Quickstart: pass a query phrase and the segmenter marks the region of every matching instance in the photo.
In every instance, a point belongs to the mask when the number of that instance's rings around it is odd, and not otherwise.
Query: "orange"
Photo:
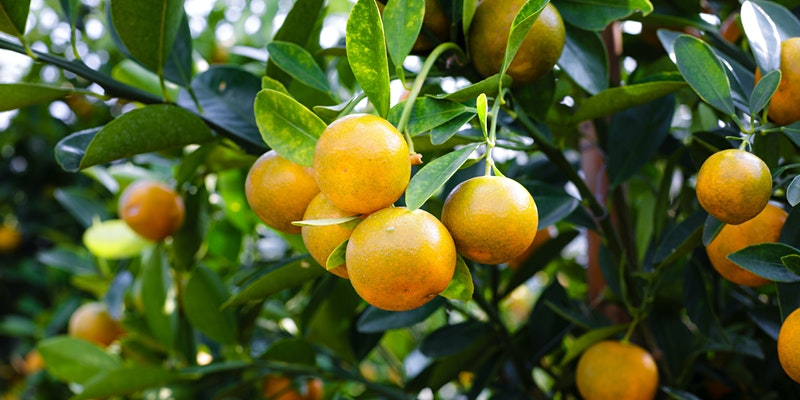
[[[800,320],[800,309],[796,309],[784,320],[781,326],[777,342],[777,351],[780,364],[788,376],[795,381],[800,383],[800,350]]]
[[[292,222],[301,220],[308,205],[319,191],[311,170],[287,160],[278,154],[273,149],[259,157],[251,167],[247,176],[245,184],[245,193],[248,204],[264,223],[273,228],[284,233],[297,234],[301,232],[301,227],[292,225]]]
[[[439,4],[439,0],[425,0],[425,12],[423,20],[423,29],[416,41],[413,47],[413,51],[422,51],[429,50],[435,47],[435,42],[443,42],[448,40],[450,35],[450,19],[444,13]]]
[[[536,232],[534,239],[528,248],[521,254],[508,262],[508,266],[514,269],[519,268],[525,261],[531,257],[538,248],[559,234],[556,226],[550,225]]]
[[[576,382],[578,390],[585,400],[649,400],[654,399],[658,388],[658,371],[655,361],[647,351],[637,345],[610,340],[606,340],[595,343],[584,352],[578,362],[576,373]]]
[[[509,261],[523,253],[532,243],[536,235],[538,223],[538,211],[534,199],[522,185],[512,179],[498,176],[480,176],[464,181],[455,187],[445,200],[442,212],[442,221],[452,235],[459,253],[470,260],[486,264],[497,264]]]
[[[262,392],[265,399],[272,400],[321,400],[323,397],[323,383],[321,379],[317,378],[308,378],[305,383],[305,394],[300,394],[292,385],[292,381],[289,377],[278,375],[266,375],[262,382]]]
[[[761,213],[754,218],[738,225],[725,225],[722,229],[706,248],[707,253],[713,267],[726,279],[737,284],[751,287],[764,285],[770,281],[742,268],[727,258],[728,255],[751,245],[768,242],[776,242],[780,237],[781,232],[788,215],[782,208],[772,204],[768,204]]]
[[[771,196],[772,188],[772,179],[769,168],[760,158],[753,154],[740,149],[727,149],[715,153],[706,159],[698,172],[696,184],[696,195],[701,206],[710,214],[718,220],[730,224],[740,224],[758,215],[767,204]]]
[[[44,360],[39,352],[35,348],[25,355],[22,371],[25,375],[30,375],[42,370],[45,368],[45,364]]]
[[[473,65],[480,74],[486,77],[499,73],[501,68],[511,25],[517,13],[525,3],[525,0],[483,0],[477,5],[469,33],[469,50]],[[552,3],[548,3],[529,30],[506,73],[513,78],[514,85],[530,83],[549,72],[559,59],[564,46],[566,37],[564,23],[558,11]]]
[[[21,244],[22,240],[22,236],[18,230],[14,227],[9,225],[0,225],[0,253],[8,254],[13,252],[18,249]]]
[[[340,118],[332,123],[324,130],[315,147],[313,167],[320,190],[340,209],[348,213],[366,214],[392,205],[404,192],[409,181],[411,169],[408,146],[402,135],[387,121],[377,116],[365,114],[355,114]]]
[[[135,232],[146,239],[156,242],[160,241],[171,235],[182,225],[185,214],[185,208],[183,200],[174,189],[164,183],[143,179],[131,183],[120,195],[118,206],[119,215],[129,226]]]
[[[781,45],[780,69],[781,73],[781,81],[768,106],[768,116],[774,122],[780,125],[787,125],[800,120],[800,87],[800,37],[795,37],[784,40]],[[761,77],[761,72],[757,69],[755,73],[755,82],[757,83]]]
[[[110,316],[106,308],[105,304],[98,302],[90,302],[82,305],[74,311],[69,320],[68,327],[68,334],[73,337],[83,339],[106,347],[124,333],[122,328],[119,323]]]
[[[423,210],[411,211],[404,207],[392,207],[375,212],[362,221],[353,231],[346,250],[347,268],[351,283],[358,294],[371,305],[388,311],[403,311],[417,308],[427,303],[447,287],[454,274],[456,261],[456,252],[453,240],[444,225],[431,214]]]
[[[337,225],[314,226],[302,226],[302,238],[305,245],[312,257],[321,265],[325,268],[328,258],[335,248],[350,237],[353,230],[348,224],[335,224]],[[308,206],[302,220],[309,220],[339,218],[354,215],[340,210],[322,193],[318,193]],[[343,278],[348,278],[348,273],[345,263],[328,271]]]

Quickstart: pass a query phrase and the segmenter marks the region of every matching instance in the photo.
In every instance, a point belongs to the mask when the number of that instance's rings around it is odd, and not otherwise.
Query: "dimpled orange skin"
[[[708,256],[715,270],[726,279],[737,284],[752,287],[761,286],[770,282],[770,281],[742,268],[727,258],[728,255],[751,245],[768,242],[775,242],[779,240],[782,229],[788,215],[782,208],[772,204],[768,204],[761,213],[752,219],[738,225],[725,225],[722,229],[706,248]]]
[[[118,212],[120,216],[129,226],[135,232],[146,239],[156,242],[163,240],[173,234],[182,225],[185,214],[185,208],[183,200],[172,187],[160,182],[145,180],[139,180],[128,185],[120,196],[118,206]]]
[[[537,233],[538,219],[538,211],[534,199],[522,185],[510,178],[495,176],[480,176],[465,181],[456,186],[446,198],[442,212],[442,222],[452,234],[459,253],[470,260],[486,264],[498,264],[507,262],[522,254],[532,243]]]
[[[705,210],[719,221],[734,225],[743,223],[759,214],[767,204],[771,196],[772,188],[772,178],[768,166],[757,156],[744,150],[732,149],[726,149],[715,153],[706,159],[698,172],[696,186],[696,193],[699,203]]]
[[[366,214],[390,206],[403,194],[409,181],[411,169],[408,146],[402,135],[387,121],[377,116],[365,114],[353,114],[338,119],[329,125],[321,135],[315,147],[313,167],[320,190],[342,211],[360,214]]]
[[[576,371],[576,382],[578,389],[584,400],[654,400],[658,387],[658,371],[655,361],[649,353],[637,345],[610,340],[605,340],[592,345],[583,353],[578,363]]]
[[[485,77],[499,73],[501,68],[511,25],[517,13],[525,3],[525,0],[483,0],[477,5],[469,34],[469,49],[473,64],[479,73]],[[548,3],[526,35],[515,57],[507,70],[507,74],[513,78],[514,85],[530,83],[549,72],[557,62],[563,50],[566,35],[563,21],[556,7]]]
[[[84,304],[74,311],[70,318],[68,325],[68,334],[73,337],[83,339],[106,347],[124,332],[118,322],[111,318],[104,304],[97,302],[90,302]]]
[[[780,69],[781,73],[781,81],[768,106],[768,116],[774,122],[780,125],[787,125],[800,120],[800,85],[800,37],[795,37],[784,40],[781,45]],[[761,72],[757,69],[755,73],[755,81],[757,84],[761,77]]]
[[[427,303],[447,287],[454,274],[456,261],[456,249],[450,234],[441,222],[425,210],[410,211],[404,207],[392,207],[377,211],[369,216],[356,227],[351,236],[346,253],[347,267],[351,283],[358,294],[371,305],[387,311],[404,311],[417,308]]]
[[[251,208],[265,224],[279,231],[290,234],[297,234],[301,232],[301,227],[292,225],[292,222],[301,220],[308,205],[319,191],[315,180],[310,169],[294,163],[277,154],[273,149],[259,157],[251,167],[246,179],[245,188],[246,199]]]
[[[328,258],[335,248],[350,237],[353,230],[341,224],[336,225],[314,226],[302,226],[302,238],[305,245],[310,254],[321,266],[325,267]],[[323,193],[318,193],[308,206],[302,220],[313,220],[338,218],[350,216],[354,214],[344,212],[337,208]],[[343,264],[327,271],[349,280],[346,264]]]
[[[800,309],[796,309],[786,318],[782,324],[777,341],[777,351],[780,363],[787,375],[796,382],[800,383]]]

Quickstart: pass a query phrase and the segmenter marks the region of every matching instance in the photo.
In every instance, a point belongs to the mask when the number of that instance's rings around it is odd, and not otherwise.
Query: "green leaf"
[[[315,114],[291,97],[285,94],[272,90],[267,89],[259,92],[255,101],[255,112],[256,122],[264,142],[286,159],[303,166],[312,166],[314,148],[318,139],[326,127],[325,123]]]
[[[715,218],[709,215],[706,220],[703,230],[703,246],[708,246],[719,233],[723,228],[726,225]]]
[[[579,356],[592,345],[598,342],[609,338],[623,332],[629,327],[626,323],[621,325],[615,325],[592,329],[580,336],[571,343],[566,353],[561,361],[563,367]]]
[[[762,79],[757,83],[750,96],[749,105],[750,113],[754,115],[759,114],[767,105],[778,87],[781,80],[781,70],[773,70],[762,77]]]
[[[519,49],[528,32],[548,2],[548,0],[527,0],[520,9],[516,15],[511,25],[503,60],[500,71],[500,76],[505,75],[507,70]]]
[[[706,212],[697,212],[687,217],[677,225],[666,231],[656,249],[653,261],[657,263],[663,263],[667,264],[692,251],[702,242],[702,234],[707,216]]]
[[[149,388],[154,388],[166,385],[178,378],[177,374],[160,367],[126,366],[126,367],[114,369],[98,374],[83,385],[83,390],[77,395],[72,397],[70,400],[79,400],[100,398],[104,398],[129,394]]]
[[[163,76],[163,68],[171,51],[181,25],[181,21],[184,16],[183,1],[177,0],[143,0],[135,2],[124,0],[111,0],[110,5],[111,20],[119,37],[132,57],[149,69]]]
[[[311,42],[313,33],[319,35],[319,27],[317,23],[324,5],[326,1],[320,0],[296,0],[281,26],[272,39],[274,41],[284,41],[303,46]],[[285,85],[289,84],[287,76],[270,60],[267,64],[267,76],[276,80]]]
[[[82,238],[83,242],[86,247],[94,256],[108,260],[112,260],[128,258],[140,255],[144,250],[153,244],[137,234],[130,228],[126,222],[120,219],[114,219],[96,223],[86,230]]]
[[[637,12],[645,16],[653,12],[654,8],[650,1],[646,0],[605,0],[600,2],[592,0],[563,0],[557,2],[557,6],[565,21],[574,26],[589,30],[600,31],[613,21],[622,20]]]
[[[184,288],[182,299],[184,311],[190,323],[196,328],[211,339],[224,344],[235,344],[237,340],[237,321],[231,309],[220,310],[220,306],[227,300],[229,294],[219,276],[208,268],[201,265],[193,270],[191,277]]]
[[[87,190],[77,187],[56,188],[53,193],[53,197],[58,201],[61,206],[65,208],[80,225],[86,228],[90,227],[97,219],[102,220],[106,220],[112,217],[106,202],[96,196],[96,192]]]
[[[445,289],[445,290],[438,294],[445,298],[467,302],[471,299],[474,292],[474,285],[470,271],[463,259],[459,256],[457,258],[456,267],[453,278]]]
[[[782,261],[783,257],[798,254],[800,250],[788,245],[780,243],[761,243],[763,244],[752,245],[729,255],[727,258],[743,268],[755,274],[771,281],[789,283],[796,282],[800,282],[800,277],[785,267]]]
[[[72,94],[83,94],[87,91],[29,83],[11,83],[9,84],[0,84],[0,111],[6,111],[18,109],[42,103],[48,103],[55,100],[60,99]]]
[[[488,323],[475,320],[469,320],[458,323],[444,326],[431,333],[427,336],[423,338],[419,348],[422,353],[431,358],[438,358],[457,353],[464,350],[479,337],[492,332],[492,326]]]
[[[177,332],[177,301],[176,296],[165,249],[161,245],[142,255],[141,270],[142,287],[141,291],[145,314],[145,318],[152,334],[166,349],[174,349]]]
[[[475,12],[477,6],[478,0],[463,0],[462,13],[462,30],[464,37],[468,37],[470,28]]]
[[[392,61],[396,65],[401,66],[411,51],[416,40],[420,33],[423,24],[423,20],[425,12],[425,0],[392,0],[387,3],[383,13],[383,27],[385,32],[387,48]]]
[[[781,261],[785,267],[800,277],[800,254],[790,254],[785,256],[781,257]]]
[[[287,338],[280,339],[271,344],[267,351],[263,354],[263,358],[272,361],[277,361],[292,364],[297,364],[311,366],[316,365],[316,353],[314,348],[309,341],[303,338]]]
[[[665,386],[661,386],[661,390],[668,394],[670,399],[679,400],[702,400],[696,396],[691,393],[675,388]]]
[[[25,34],[26,23],[30,9],[30,0],[0,0],[0,31],[7,33],[20,38]]]
[[[756,4],[767,17],[772,20],[779,33],[781,42],[792,37],[800,37],[800,20],[788,9],[785,6],[772,1],[752,0],[749,2]],[[798,5],[796,1],[792,7],[796,7]]]
[[[271,61],[294,79],[306,85],[326,93],[330,93],[330,88],[325,75],[310,53],[302,47],[291,42],[273,41],[267,47]]]
[[[567,24],[565,46],[558,64],[577,84],[592,96],[608,88],[609,82],[609,68],[608,56],[605,45],[599,33],[576,28]]]
[[[454,92],[442,94],[434,96],[436,98],[450,100],[456,102],[463,102],[472,101],[482,93],[490,97],[495,97],[498,93],[500,74],[495,74],[480,81],[469,85]],[[503,77],[502,87],[508,87],[511,83],[511,78],[507,75]]]
[[[262,81],[261,88],[264,89],[271,89],[282,93],[287,95],[291,95],[286,88],[281,82],[270,77],[266,75],[262,77]]]
[[[537,206],[539,218],[538,228],[543,229],[548,226],[559,222],[571,214],[578,207],[579,202],[576,198],[569,194],[561,187],[551,185],[538,182],[529,183],[524,185],[529,192],[535,196],[535,201]]]
[[[722,63],[709,46],[697,38],[687,35],[681,35],[674,41],[674,49],[677,65],[681,73],[700,98],[713,107],[729,115],[734,115],[735,111],[731,94],[731,86]]]
[[[327,226],[332,225],[345,224],[352,221],[358,220],[360,217],[356,215],[356,216],[341,217],[337,218],[332,218],[311,220],[293,221],[291,225],[298,226]]]
[[[576,124],[583,121],[604,117],[634,106],[646,103],[685,87],[686,83],[682,81],[666,80],[660,81],[635,84],[611,88],[590,97],[580,104],[580,106],[571,119],[571,123]]]
[[[430,139],[432,144],[436,145],[440,145],[445,143],[461,130],[463,126],[471,121],[476,115],[470,112],[461,114],[447,122],[434,128],[430,132]]]
[[[357,0],[352,9],[346,24],[346,40],[347,58],[358,82],[375,108],[379,116],[386,118],[390,105],[390,86],[388,60],[381,17],[376,2],[372,0]]]
[[[413,211],[419,208],[449,180],[458,170],[481,143],[474,143],[442,156],[427,164],[416,173],[409,182],[406,192],[405,198],[408,209]]]
[[[69,382],[82,384],[88,381],[94,376],[103,372],[120,368],[121,364],[118,358],[108,353],[98,346],[87,341],[66,336],[58,336],[46,339],[38,343],[37,348],[45,362],[48,372],[57,378]]]
[[[741,21],[749,46],[752,50],[755,59],[759,69],[764,73],[780,69],[781,38],[776,25],[758,4],[746,0],[741,7]]]
[[[74,172],[95,165],[133,156],[139,154],[182,147],[186,145],[203,143],[214,139],[212,133],[199,117],[177,106],[165,104],[159,104],[137,109],[124,114],[111,122],[98,131],[92,130],[77,132],[62,139],[56,146],[56,159],[65,171]]]
[[[345,240],[336,247],[327,258],[325,268],[329,271],[339,267],[346,264],[346,251],[349,240]]]
[[[223,304],[223,308],[242,304],[263,299],[284,289],[294,287],[325,274],[323,269],[318,268],[308,261],[309,256],[306,255],[301,258],[293,258],[269,268],[252,278],[246,283],[243,286],[239,292],[235,294]]]
[[[193,61],[193,43],[188,16],[184,13],[179,24],[175,39],[164,67],[164,74],[165,78],[183,87],[189,86],[192,80],[194,74]]]
[[[408,131],[411,136],[415,136],[427,132],[448,122],[468,111],[467,107],[462,104],[447,100],[442,100],[429,97],[422,97],[415,101],[412,109],[412,113],[408,123]],[[398,110],[403,107],[397,107]]]
[[[372,306],[368,307],[364,313],[359,318],[357,322],[357,328],[359,332],[366,333],[371,333],[380,332],[388,330],[409,327],[425,320],[445,303],[444,297],[435,297],[433,300],[418,308],[409,311],[395,312],[382,310]]]
[[[794,207],[800,204],[800,175],[794,177],[787,187],[786,194],[787,200],[792,207]]]

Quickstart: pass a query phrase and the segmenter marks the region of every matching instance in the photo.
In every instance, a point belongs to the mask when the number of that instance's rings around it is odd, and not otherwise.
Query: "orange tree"
[[[797,0],[768,1],[556,0],[502,1],[334,0],[184,2],[180,0],[36,1],[4,0],[0,2],[0,47],[4,58],[22,64],[21,72],[0,85],[0,110],[8,111],[0,139],[0,225],[4,232],[1,255],[0,390],[6,398],[527,398],[594,399],[617,398],[797,398],[797,323],[781,324],[799,306],[800,256],[798,150],[800,144]],[[160,182],[167,199],[143,198],[150,219],[131,226],[119,203],[126,188],[138,181]],[[102,310],[107,323],[72,328],[72,313],[89,302]],[[759,285],[740,285],[721,276],[708,259],[727,257],[726,270],[745,270]],[[284,166],[247,177],[257,159],[271,150]],[[275,228],[257,215],[288,215],[282,204],[306,218]],[[74,331],[104,328],[110,344],[90,342]],[[313,231],[324,241],[313,258],[306,249]],[[303,211],[315,195],[329,212]],[[142,236],[137,232],[162,226],[171,217],[164,234]],[[767,207],[778,209],[767,222],[752,218]],[[457,199],[442,224],[442,211],[452,191]],[[252,201],[267,198],[267,210],[252,210]],[[719,235],[739,227],[759,234]],[[335,130],[343,140],[320,137]],[[534,243],[535,231],[550,238]]]

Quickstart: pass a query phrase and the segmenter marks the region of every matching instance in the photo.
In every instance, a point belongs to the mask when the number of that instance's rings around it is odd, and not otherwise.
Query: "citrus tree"
[[[333,0],[184,2],[179,0],[40,1],[0,0],[0,47],[5,58],[22,65],[16,77],[0,85],[0,110],[11,111],[0,137],[0,282],[3,307],[0,388],[5,398],[280,399],[396,398],[673,399],[796,398],[800,392],[800,285],[800,178],[800,24],[797,1],[535,0]]]

